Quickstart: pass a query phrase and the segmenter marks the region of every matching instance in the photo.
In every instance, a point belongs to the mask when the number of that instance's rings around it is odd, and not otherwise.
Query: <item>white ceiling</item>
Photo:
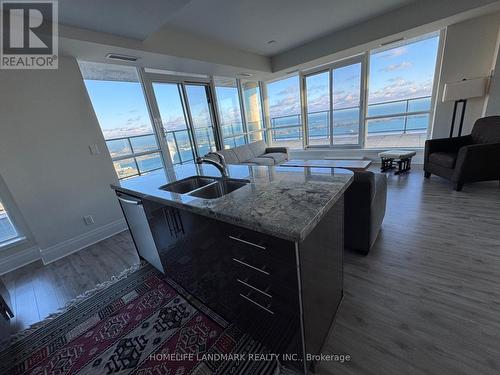
[[[107,33],[135,39],[142,40],[160,28],[184,6],[190,2],[189,0],[80,0],[59,0],[59,22],[65,25]]]
[[[276,54],[297,46],[326,34],[364,21],[408,4],[415,0],[209,0],[193,0],[171,18],[167,24],[189,32],[201,34],[241,49],[268,56]],[[271,40],[276,40],[274,44],[266,44]]]
[[[135,39],[143,40],[162,27],[173,28],[203,36],[239,49],[267,56],[279,53],[329,33],[366,20],[410,3],[415,0],[140,0],[59,0],[59,22],[65,25],[102,32]],[[266,44],[270,40],[276,40],[275,44]]]

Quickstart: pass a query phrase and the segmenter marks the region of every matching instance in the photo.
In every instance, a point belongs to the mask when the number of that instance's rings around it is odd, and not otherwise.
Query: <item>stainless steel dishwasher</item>
[[[117,196],[124,214],[138,253],[143,258],[160,271],[165,273],[153,238],[142,202],[139,198],[122,193],[117,192]]]

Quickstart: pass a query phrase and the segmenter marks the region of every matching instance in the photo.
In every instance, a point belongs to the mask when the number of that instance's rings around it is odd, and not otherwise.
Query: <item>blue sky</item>
[[[431,95],[433,78],[437,53],[438,37],[434,36],[411,44],[373,53],[370,57],[368,95],[368,104]],[[136,135],[152,133],[152,128],[141,85],[137,82],[117,82],[86,80],[85,82],[100,124],[106,139],[130,135]],[[293,76],[286,79],[270,83],[268,89],[269,104],[271,117],[300,114],[299,77]],[[335,70],[333,86],[334,106],[340,108],[359,105],[360,63]],[[176,84],[153,84],[164,126],[169,130],[186,129],[183,110]],[[329,91],[327,74],[308,78],[308,99],[309,111],[320,111],[329,109]],[[191,113],[196,127],[204,127],[212,124],[207,105],[204,86],[187,86],[188,99],[190,103]],[[216,91],[222,123],[240,122],[239,101],[234,87],[219,87]]]
[[[101,128],[106,139],[132,135],[148,134],[153,132],[141,85],[137,82],[115,82],[91,80],[86,80],[85,83]]]
[[[368,92],[368,104],[431,95],[439,37],[435,36],[414,43],[378,52],[372,53],[370,57]],[[296,114],[300,113],[299,79],[297,75],[286,79],[274,82],[268,85],[268,94],[271,117]],[[334,102],[335,108],[343,108],[359,104],[360,65],[356,64],[334,70],[333,86]],[[307,82],[308,90],[307,100],[310,111],[328,110],[329,106],[328,74],[318,75],[309,77]]]

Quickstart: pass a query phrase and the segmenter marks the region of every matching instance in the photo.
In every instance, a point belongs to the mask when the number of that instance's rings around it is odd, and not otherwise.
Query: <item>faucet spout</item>
[[[216,152],[211,152],[203,157],[197,157],[196,159],[196,163],[201,165],[202,163],[210,164],[216,167],[220,172],[222,176],[222,177],[226,178],[228,177],[227,168],[225,161],[224,156]],[[215,160],[210,156],[214,155],[218,160],[219,161]]]

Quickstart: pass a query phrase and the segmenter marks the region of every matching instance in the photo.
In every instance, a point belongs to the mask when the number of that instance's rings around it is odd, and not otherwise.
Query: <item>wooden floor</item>
[[[345,263],[345,296],[332,332],[322,353],[350,354],[352,360],[344,363],[322,362],[316,371],[321,374],[417,374],[500,374],[500,189],[497,182],[465,185],[463,192],[451,191],[447,182],[434,176],[429,180],[423,179],[421,170],[414,170],[411,174],[400,176],[389,175],[388,207],[382,231],[374,247],[367,257],[346,252]],[[44,267],[39,262],[2,276],[12,295],[16,317],[15,329],[21,329],[51,313],[71,299],[138,261],[129,236],[126,232]]]
[[[408,175],[399,177],[393,175],[389,176],[388,205],[382,231],[373,249],[366,257],[351,253],[345,253],[345,296],[334,327],[327,343],[323,349],[323,353],[347,353],[353,358],[349,363],[322,363],[319,373],[328,374],[423,374],[468,374],[500,374],[500,190],[498,182],[466,184],[462,192],[451,191],[447,182],[433,175],[430,180],[423,179],[421,171],[414,171]]]
[[[41,261],[33,263],[2,276],[3,281],[11,296],[11,301],[15,316],[11,324],[11,328],[13,332],[24,329],[53,313],[68,302],[99,284],[110,280],[112,276],[116,275],[140,261],[131,238],[127,231],[122,233],[57,261],[44,266]]]

